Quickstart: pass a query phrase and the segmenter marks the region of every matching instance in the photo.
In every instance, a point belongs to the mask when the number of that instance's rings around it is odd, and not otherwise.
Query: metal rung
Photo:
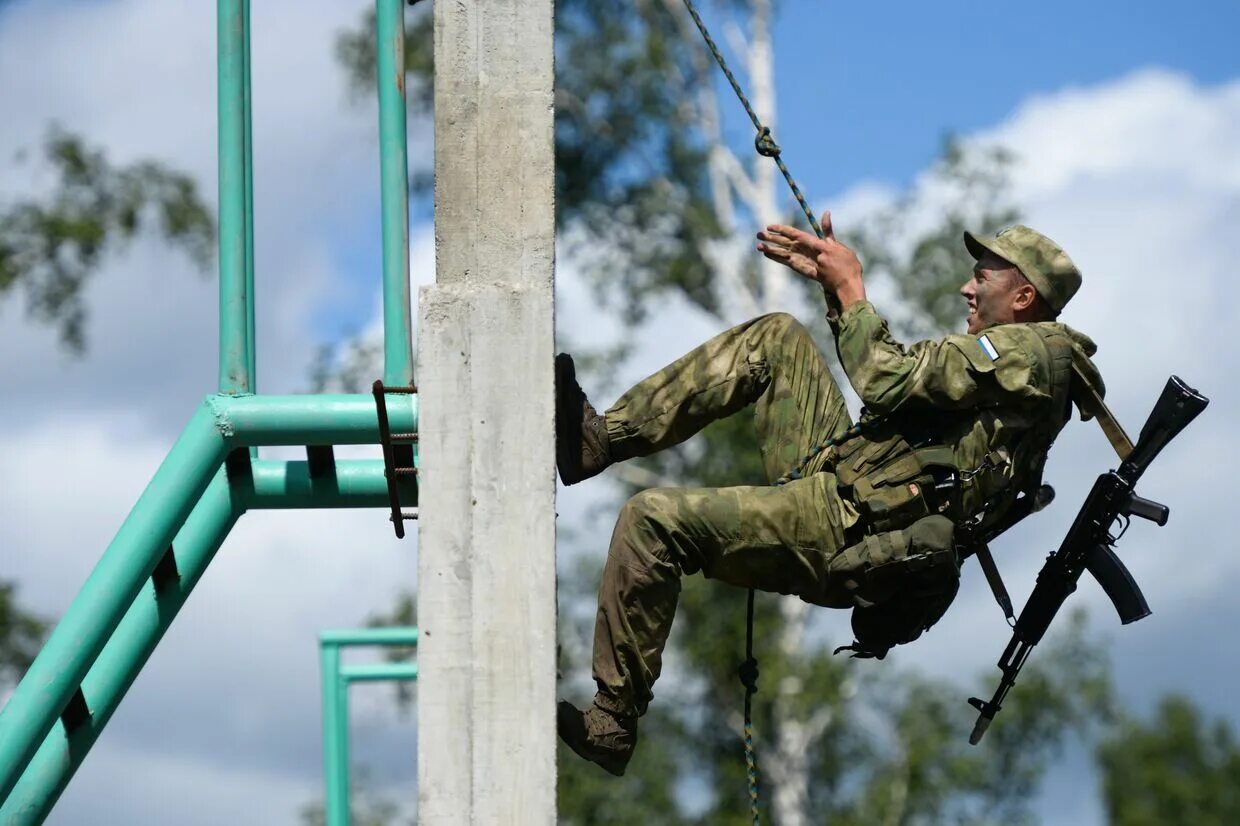
[[[416,520],[420,517],[418,511],[401,511],[397,516],[396,514],[389,516],[389,521],[395,522],[397,518],[404,520]]]
[[[418,393],[416,385],[402,386],[390,386],[384,385],[382,389],[383,393],[392,394],[414,394]]]
[[[416,476],[418,472],[416,468],[408,467],[397,467],[392,469],[394,474],[400,476]]]
[[[405,432],[403,433],[394,433],[390,434],[390,439],[393,441],[419,442],[419,434],[415,432]]]

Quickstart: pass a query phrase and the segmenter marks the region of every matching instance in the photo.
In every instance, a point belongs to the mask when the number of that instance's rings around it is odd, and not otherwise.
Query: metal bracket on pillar
[[[402,510],[399,498],[398,481],[399,477],[412,477],[416,486],[417,470],[414,466],[412,445],[418,441],[417,432],[391,432],[387,413],[386,394],[412,395],[417,393],[417,386],[385,386],[381,380],[376,380],[372,386],[377,411],[380,440],[382,445],[391,512],[390,517],[397,538],[404,538],[404,521],[418,519],[418,510]]]

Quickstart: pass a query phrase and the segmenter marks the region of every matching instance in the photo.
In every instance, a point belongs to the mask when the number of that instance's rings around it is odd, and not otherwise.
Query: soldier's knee
[[[791,338],[806,338],[810,336],[809,332],[799,320],[787,312],[776,312],[759,317],[756,322],[761,329],[775,339],[781,340]]]
[[[648,528],[661,521],[666,514],[670,506],[669,497],[658,489],[648,489],[639,492],[631,497],[622,508],[619,519],[620,523],[633,527]]]

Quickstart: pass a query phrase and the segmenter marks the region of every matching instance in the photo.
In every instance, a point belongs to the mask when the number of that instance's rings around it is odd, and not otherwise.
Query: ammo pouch
[[[880,441],[856,440],[842,451],[835,462],[835,471],[842,493],[855,503],[868,529],[877,532],[903,528],[928,515],[945,511],[951,504],[949,495],[938,494],[937,484],[956,473],[955,457],[951,447],[935,445],[912,448],[901,435],[892,435]]]
[[[906,529],[871,534],[834,556],[828,565],[827,588],[822,604],[834,607],[853,607],[852,625],[858,643],[876,656],[883,656],[890,647],[914,640],[941,618],[957,593],[960,568],[953,540],[954,524],[943,515],[931,515],[917,521]]]

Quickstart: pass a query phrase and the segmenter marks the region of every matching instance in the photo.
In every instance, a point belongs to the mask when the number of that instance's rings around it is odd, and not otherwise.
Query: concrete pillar
[[[551,824],[555,822],[555,624],[553,330],[554,204],[552,0],[481,0],[471,3],[435,3],[436,285],[420,291],[418,381],[420,396],[419,650],[418,739],[419,824]]]

